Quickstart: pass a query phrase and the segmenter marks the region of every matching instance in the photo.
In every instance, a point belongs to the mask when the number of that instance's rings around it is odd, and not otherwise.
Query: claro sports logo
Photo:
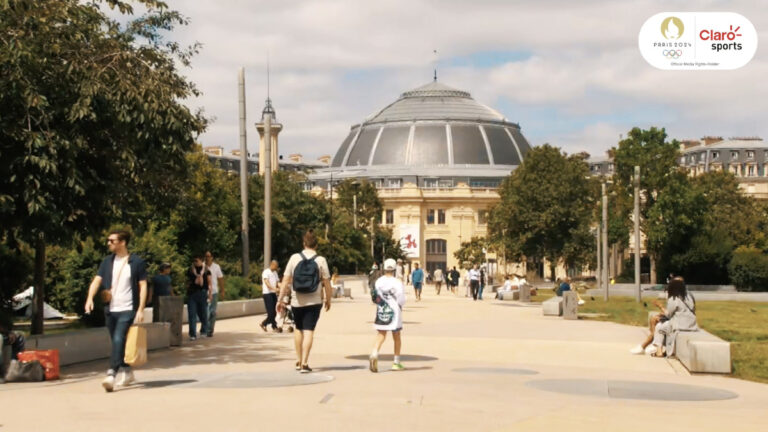
[[[699,32],[699,38],[703,41],[724,41],[722,42],[714,42],[710,45],[713,51],[732,50],[742,50],[742,43],[740,43],[741,39],[743,36],[740,32],[741,26],[730,25],[728,31],[718,31],[711,29],[704,29]]]
[[[638,38],[638,47],[644,59],[654,67],[665,70],[710,70],[717,69],[724,70],[740,68],[749,63],[756,51],[758,42],[756,30],[750,21],[740,14],[728,12],[662,12],[651,17],[642,25]]]

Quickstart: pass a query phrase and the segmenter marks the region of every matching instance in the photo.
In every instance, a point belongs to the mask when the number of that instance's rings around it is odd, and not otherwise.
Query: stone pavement
[[[316,372],[301,376],[293,370],[294,356],[291,334],[264,334],[258,327],[261,316],[218,321],[216,337],[189,343],[180,348],[150,353],[148,364],[136,371],[138,384],[107,395],[100,386],[106,360],[64,369],[67,378],[60,382],[0,385],[0,431],[56,430],[61,431],[254,431],[269,430],[300,431],[491,431],[504,430],[527,431],[575,430],[602,431],[647,431],[657,424],[664,430],[697,431],[768,431],[768,386],[719,376],[691,376],[677,365],[662,359],[629,355],[628,350],[646,335],[639,327],[542,316],[540,307],[490,300],[474,302],[462,297],[436,296],[428,285],[422,302],[416,303],[410,293],[404,316],[404,372],[389,372],[389,360],[382,355],[379,375],[367,371],[367,356],[373,342],[372,319],[375,311],[367,295],[356,291],[354,300],[337,300],[329,313],[322,314],[310,363]],[[391,354],[392,344],[388,338],[382,354]]]

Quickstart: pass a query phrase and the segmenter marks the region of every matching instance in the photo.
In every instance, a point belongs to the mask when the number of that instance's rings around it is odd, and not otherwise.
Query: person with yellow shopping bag
[[[99,293],[101,301],[105,304],[106,323],[112,343],[109,369],[102,385],[107,392],[112,392],[116,386],[127,386],[136,381],[129,364],[125,361],[126,343],[129,329],[133,323],[142,323],[147,293],[147,276],[145,263],[138,255],[129,253],[127,247],[130,240],[130,232],[118,230],[110,233],[107,240],[109,249],[112,253],[103,260],[96,275],[91,283],[85,305],[85,313],[88,314],[93,311],[95,294]],[[117,372],[122,373],[116,381]]]
[[[124,362],[132,367],[139,367],[146,363],[147,359],[147,333],[145,328],[140,325],[134,325],[130,327],[126,337],[126,345]]]

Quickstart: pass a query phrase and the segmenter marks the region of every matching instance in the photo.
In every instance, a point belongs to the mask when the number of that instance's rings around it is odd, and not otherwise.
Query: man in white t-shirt
[[[470,286],[471,293],[474,301],[477,301],[478,297],[480,285],[481,274],[478,268],[478,264],[475,264],[472,269],[468,270],[468,275]]]
[[[212,338],[216,319],[216,315],[218,300],[223,297],[224,287],[224,275],[219,265],[213,261],[213,254],[208,250],[205,254],[205,260],[206,268],[210,271],[212,286],[212,295],[208,307],[208,331],[207,336]]]
[[[297,357],[296,369],[302,373],[309,373],[313,371],[308,364],[308,358],[312,347],[314,332],[323,304],[327,312],[331,306],[332,288],[330,282],[330,273],[326,259],[316,253],[317,239],[312,230],[303,235],[303,251],[292,255],[286,266],[280,293],[278,297],[277,311],[281,313],[284,311],[289,290],[293,290],[291,304],[296,330],[294,334],[294,340]]]
[[[124,361],[128,330],[133,323],[139,324],[143,322],[143,313],[147,296],[147,276],[145,263],[138,255],[129,253],[127,248],[131,235],[126,230],[117,230],[110,233],[107,240],[111,254],[104,258],[89,288],[84,308],[85,314],[90,314],[94,309],[94,296],[100,291],[100,297],[105,304],[106,324],[112,344],[110,359],[110,368],[107,373],[107,377],[102,381],[102,385],[107,392],[112,392],[115,386],[128,386],[135,381],[131,367]],[[122,373],[116,381],[117,372]]]
[[[276,311],[277,299],[279,288],[278,284],[279,278],[277,271],[278,267],[278,263],[276,260],[272,260],[269,267],[264,270],[262,274],[262,297],[264,301],[267,315],[266,319],[263,320],[260,325],[263,331],[267,332],[267,325],[271,325],[273,331],[279,332],[283,329],[278,328],[276,320]]]

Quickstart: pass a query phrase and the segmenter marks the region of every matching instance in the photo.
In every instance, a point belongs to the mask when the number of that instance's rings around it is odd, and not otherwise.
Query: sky
[[[238,68],[245,67],[249,149],[256,153],[257,135],[254,124],[259,121],[267,94],[267,58],[270,64],[270,93],[278,120],[281,124],[279,154],[301,153],[307,158],[334,154],[352,126],[396,100],[402,92],[430,82],[436,65],[440,82],[470,92],[477,101],[489,105],[520,126],[532,145],[550,143],[570,153],[585,151],[599,157],[633,127],[664,127],[671,138],[696,139],[707,135],[768,137],[768,57],[763,46],[768,42],[768,9],[763,1],[687,0],[537,0],[382,0],[378,1],[316,0],[220,0],[167,0],[168,5],[190,19],[190,25],[176,29],[169,37],[182,43],[201,42],[201,52],[182,73],[197,84],[203,95],[186,103],[192,108],[202,108],[213,121],[199,140],[205,146],[222,146],[228,150],[239,148],[237,85]],[[748,65],[735,71],[659,71],[645,62],[638,49],[637,35],[644,21],[658,12],[729,11],[745,15],[758,30],[758,52]]]

